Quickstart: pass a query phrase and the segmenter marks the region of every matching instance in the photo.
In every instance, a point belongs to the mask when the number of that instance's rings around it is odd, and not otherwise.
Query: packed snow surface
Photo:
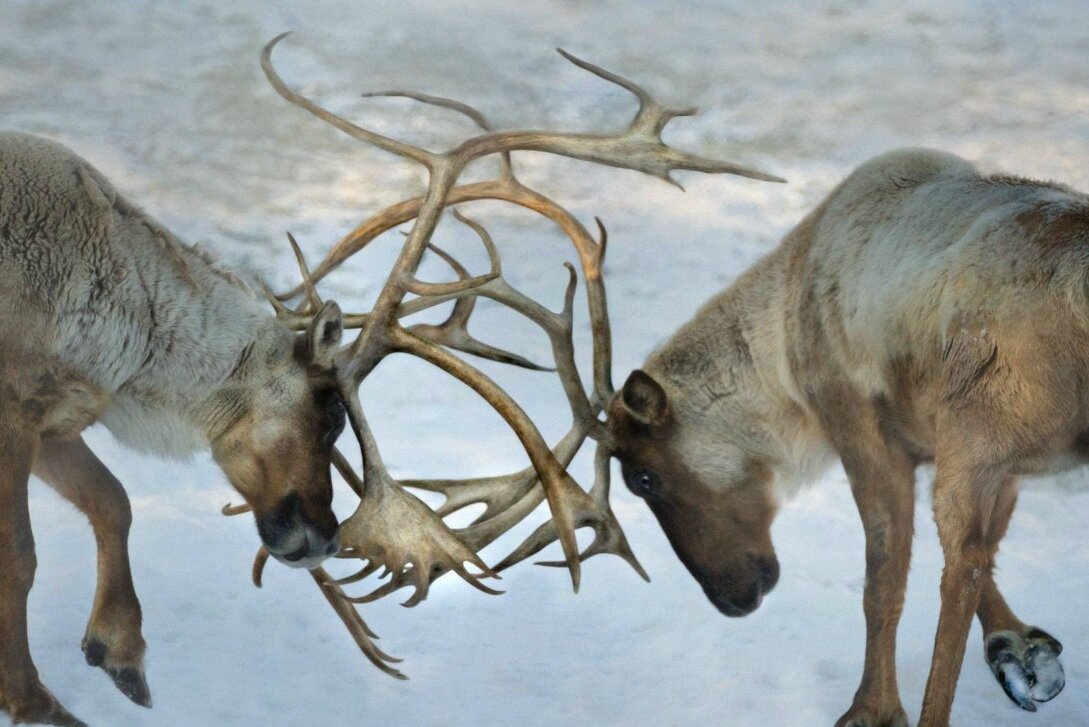
[[[618,382],[714,292],[729,284],[858,163],[878,152],[906,144],[939,147],[997,169],[1089,188],[1089,10],[1083,2],[820,0],[811,2],[548,0],[160,3],[3,0],[0,4],[0,127],[44,134],[70,145],[180,236],[214,250],[235,270],[285,286],[296,274],[283,232],[291,230],[315,259],[364,216],[422,188],[421,171],[337,132],[274,96],[257,67],[261,45],[283,29],[296,31],[275,53],[286,82],[351,118],[438,149],[473,133],[465,119],[400,100],[363,100],[360,92],[409,87],[474,102],[502,128],[605,129],[624,123],[635,106],[629,96],[563,61],[556,45],[637,80],[672,105],[701,107],[700,116],[674,121],[666,137],[677,146],[755,166],[788,178],[788,186],[681,173],[687,194],[649,177],[531,154],[515,159],[525,181],[566,202],[584,221],[599,214],[612,232],[607,277],[612,305]],[[502,597],[489,597],[446,577],[414,611],[389,598],[361,612],[413,679],[395,682],[366,664],[307,576],[271,566],[260,592],[249,584],[249,563],[258,542],[251,518],[221,518],[218,508],[237,497],[206,455],[184,463],[153,460],[122,449],[98,428],[87,439],[130,491],[135,513],[131,544],[135,581],[143,602],[153,711],[133,706],[81,658],[79,644],[94,585],[94,540],[81,515],[37,481],[30,486],[40,568],[30,602],[30,643],[44,681],[73,712],[93,725],[314,725],[695,725],[831,725],[850,703],[862,669],[863,538],[850,492],[838,467],[783,508],[773,530],[784,577],[756,615],[730,621],[716,612],[674,555],[648,510],[621,487],[612,497],[619,517],[653,581],[646,585],[618,559],[597,558],[585,564],[581,594],[574,596],[564,572],[524,565],[504,574]],[[1075,725],[1089,723],[1089,550],[1085,546],[1089,507],[1084,471],[1024,492],[1000,556],[999,584],[1019,615],[1065,642],[1066,690],[1031,716],[1009,703],[984,663],[978,625],[972,633],[952,719],[958,726]],[[525,462],[511,434],[472,394],[418,362],[399,357],[387,361],[364,386],[364,401],[389,465],[401,476],[472,476],[520,469]],[[900,688],[909,716],[918,717],[936,623],[941,559],[927,499],[929,473],[920,473],[915,555],[899,643]],[[495,203],[473,208],[494,232],[513,283],[559,307],[570,250],[558,234],[540,221]],[[567,428],[567,410],[554,377],[490,368],[555,438]],[[393,235],[324,286],[348,309],[369,303],[398,245]],[[549,355],[542,335],[484,305],[476,334],[541,360]],[[473,239],[449,223],[438,232],[444,244],[480,270],[486,262]],[[485,553],[493,563],[516,541],[510,537]],[[355,505],[343,486],[336,499],[344,517]],[[589,341],[584,318],[576,338],[584,350]],[[587,481],[589,462],[581,459],[575,475]]]

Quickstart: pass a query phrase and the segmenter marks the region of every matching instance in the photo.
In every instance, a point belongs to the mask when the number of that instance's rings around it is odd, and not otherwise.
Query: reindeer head
[[[660,523],[676,553],[702,587],[709,600],[726,616],[743,616],[754,611],[778,580],[779,567],[770,538],[770,526],[776,510],[769,466],[724,432],[720,412],[691,411],[671,405],[671,397],[661,383],[643,370],[635,370],[609,406],[608,419],[613,454],[619,459],[625,483],[633,493],[644,499]]]
[[[289,566],[312,568],[337,551],[337,520],[331,508],[332,494],[330,467],[333,446],[345,425],[345,410],[334,376],[333,354],[342,334],[341,312],[334,302],[323,305],[304,332],[294,334],[281,327],[262,336],[244,352],[221,402],[231,412],[230,423],[213,439],[212,454],[255,515],[258,531],[270,554]]]

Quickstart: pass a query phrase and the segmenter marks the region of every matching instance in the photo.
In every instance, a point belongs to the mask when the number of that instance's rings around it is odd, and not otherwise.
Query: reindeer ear
[[[334,353],[339,345],[343,331],[342,312],[335,301],[326,301],[315,316],[306,333],[307,352],[311,363],[323,366],[331,366]]]
[[[666,393],[659,383],[643,370],[637,369],[631,373],[623,386],[621,393],[622,403],[630,415],[644,424],[653,425],[661,424],[665,421],[668,411],[668,398]]]

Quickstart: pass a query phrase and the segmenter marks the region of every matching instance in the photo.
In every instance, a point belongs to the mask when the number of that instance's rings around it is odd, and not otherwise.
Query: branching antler
[[[384,136],[341,118],[291,89],[273,68],[270,54],[286,33],[265,45],[260,64],[276,93],[352,137],[425,166],[430,176],[426,194],[383,210],[356,228],[311,272],[296,242],[290,238],[302,275],[302,285],[280,297],[269,296],[278,316],[294,329],[305,328],[323,304],[314,287],[326,275],[381,234],[401,224],[414,221],[391,272],[370,312],[345,316],[346,326],[360,329],[356,338],[335,356],[338,381],[363,458],[361,478],[338,451],[332,461],[361,498],[358,510],[341,525],[342,556],[366,561],[358,572],[336,581],[314,575],[368,658],[391,674],[390,659],[375,648],[366,627],[347,603],[366,603],[409,585],[415,589],[405,606],[422,602],[432,580],[452,570],[481,591],[498,593],[481,582],[558,540],[562,547],[565,564],[577,592],[581,560],[599,553],[619,554],[646,579],[609,505],[609,442],[600,415],[614,393],[611,380],[611,337],[602,271],[607,237],[599,219],[600,240],[595,240],[581,222],[554,201],[522,184],[515,176],[510,156],[513,151],[539,151],[637,171],[677,184],[671,174],[677,170],[725,173],[769,181],[784,181],[759,171],[673,149],[662,141],[661,133],[670,120],[696,111],[668,109],[635,83],[559,50],[568,61],[635,94],[640,106],[627,127],[604,134],[530,131],[496,131],[480,111],[454,100],[397,90],[367,96],[400,96],[461,113],[476,123],[484,132],[440,154]],[[531,467],[510,475],[462,480],[395,480],[386,469],[358,398],[359,383],[390,353],[405,353],[426,361],[472,388],[507,422],[527,452]],[[475,231],[490,256],[490,272],[476,276],[431,241],[445,207],[482,199],[504,200],[537,212],[554,222],[573,242],[585,280],[593,341],[593,387],[587,392],[578,373],[572,339],[574,295],[578,277],[572,265],[561,311],[553,312],[506,283],[498,251],[485,227],[455,211],[455,217]],[[489,377],[453,352],[465,353],[530,369],[556,371],[573,415],[570,431],[551,449],[523,409]],[[467,328],[479,298],[493,299],[541,328],[551,343],[554,368],[546,369],[518,355],[475,339]],[[545,500],[553,517],[492,569],[476,554],[530,514]],[[566,469],[587,438],[597,440],[594,486],[587,492],[577,485]],[[490,155],[500,156],[500,174],[493,180],[457,186],[459,175],[471,161]],[[450,265],[458,280],[446,283],[424,283],[415,276],[421,261],[429,249]],[[454,308],[444,323],[401,326],[400,319],[453,300]],[[385,568],[390,580],[369,594],[351,599],[339,589]],[[451,530],[441,518],[480,503],[486,510],[469,526]],[[446,501],[434,511],[404,487],[443,493]],[[592,527],[596,538],[584,552],[578,553],[575,529]],[[284,303],[301,293],[304,301],[294,310]],[[263,562],[259,556],[254,575],[258,579]]]

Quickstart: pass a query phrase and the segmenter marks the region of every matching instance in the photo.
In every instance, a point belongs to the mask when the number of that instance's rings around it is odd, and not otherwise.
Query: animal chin
[[[310,556],[304,555],[292,559],[292,554],[286,555],[282,555],[271,553],[272,557],[283,564],[293,568],[312,570],[318,567],[325,561],[327,556]]]
[[[317,535],[313,528],[307,527],[302,531],[296,531],[289,539],[289,544],[279,543],[280,547],[275,549],[265,544],[274,559],[290,567],[312,570],[317,567],[329,557],[339,550],[338,541],[336,537],[326,540]],[[294,542],[299,542],[298,547],[290,548]]]
[[[746,616],[752,613],[761,605],[764,593],[760,585],[756,584],[752,592],[740,603],[731,599],[722,592],[705,586],[704,591],[709,601],[723,614],[728,617],[735,618]]]
[[[293,551],[280,554],[272,553],[277,559],[290,565],[293,565],[305,560],[310,550],[308,539],[304,538],[302,544]]]

